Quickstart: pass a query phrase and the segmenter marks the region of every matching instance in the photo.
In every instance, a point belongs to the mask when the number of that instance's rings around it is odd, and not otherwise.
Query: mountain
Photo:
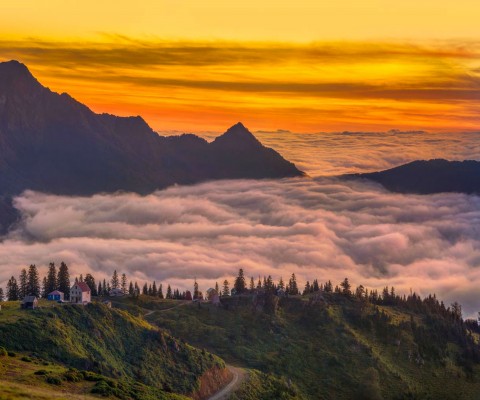
[[[420,194],[431,194],[445,192],[453,192],[471,194],[480,193],[480,162],[472,160],[460,161],[449,161],[442,159],[435,159],[426,161],[421,160],[412,162],[404,165],[383,171],[371,173],[348,175],[346,177],[356,177],[365,178],[380,183],[387,189],[394,192]]]
[[[9,196],[15,195],[27,189],[64,195],[90,195],[98,192],[131,191],[145,194],[174,184],[190,184],[206,180],[238,178],[279,178],[305,175],[273,149],[264,147],[240,122],[233,126],[224,134],[211,143],[192,134],[170,137],[163,137],[154,132],[141,117],[119,117],[107,114],[97,114],[65,93],[57,94],[44,87],[35,79],[26,66],[16,61],[0,63],[0,196],[4,196],[6,205],[1,208],[8,208]],[[12,219],[11,213],[3,213],[4,228]]]
[[[0,194],[15,194],[27,189],[63,194],[87,195],[102,191],[108,192],[122,190],[145,193],[174,184],[187,184],[211,179],[230,178],[276,178],[304,175],[293,164],[285,160],[275,151],[265,147],[239,122],[224,134],[211,143],[193,135],[163,137],[154,132],[141,117],[121,117],[105,114],[97,114],[65,93],[57,94],[44,87],[34,78],[25,65],[15,61],[0,63]]]

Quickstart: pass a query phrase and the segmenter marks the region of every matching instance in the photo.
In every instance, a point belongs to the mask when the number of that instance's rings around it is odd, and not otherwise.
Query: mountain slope
[[[98,115],[66,94],[59,95],[42,86],[21,62],[11,61],[0,64],[0,194],[15,194],[28,189],[64,194],[86,195],[102,191],[124,190],[145,193],[176,183],[185,184],[220,178],[273,178],[303,175],[298,169],[275,152],[262,146],[242,124],[237,124],[211,144],[192,135],[184,135],[176,137],[161,137],[152,130],[141,117],[118,117],[106,114]]]
[[[425,160],[416,161],[390,169],[378,172],[362,174],[349,175],[346,177],[359,177],[369,179],[377,182],[383,185],[388,190],[402,193],[431,194],[445,192],[454,192],[470,194],[476,193],[480,193],[480,162],[472,160],[460,161],[448,161],[443,159]]]

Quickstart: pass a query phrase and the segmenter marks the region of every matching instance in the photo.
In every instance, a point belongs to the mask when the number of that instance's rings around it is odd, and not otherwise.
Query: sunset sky
[[[39,80],[54,91],[67,92],[96,111],[125,115],[142,115],[153,128],[160,131],[221,131],[240,120],[253,130],[286,129],[299,132],[354,130],[422,129],[432,131],[463,131],[478,130],[480,110],[480,51],[479,32],[480,2],[472,0],[444,1],[419,0],[389,1],[385,0],[313,1],[233,1],[163,0],[141,1],[5,0],[0,4],[0,60],[17,59],[25,63]]]

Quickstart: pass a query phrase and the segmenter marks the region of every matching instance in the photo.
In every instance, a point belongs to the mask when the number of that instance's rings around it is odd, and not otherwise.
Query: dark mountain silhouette
[[[445,192],[454,192],[470,194],[480,193],[480,162],[472,160],[460,161],[449,161],[442,159],[435,159],[426,161],[416,161],[397,167],[383,171],[371,173],[350,175],[349,176],[365,178],[375,181],[383,185],[388,190],[401,193],[430,194]]]
[[[81,195],[122,190],[146,193],[175,184],[189,184],[206,180],[236,178],[276,178],[302,176],[302,172],[275,151],[262,145],[240,122],[211,143],[193,135],[184,135],[173,137],[163,137],[154,132],[141,117],[119,117],[107,114],[97,114],[65,93],[57,94],[42,86],[33,76],[25,65],[15,61],[0,63],[0,195],[11,196],[28,189],[58,194]]]

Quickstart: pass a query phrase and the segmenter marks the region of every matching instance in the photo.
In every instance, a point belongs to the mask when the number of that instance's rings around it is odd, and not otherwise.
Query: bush
[[[49,384],[54,385],[60,385],[62,384],[62,380],[59,377],[55,376],[49,376],[46,378],[46,382]]]
[[[75,369],[70,369],[64,373],[64,379],[70,382],[79,382],[83,380],[84,378],[83,374],[77,370]]]
[[[32,359],[31,358],[27,356],[23,356],[21,359],[22,361],[27,362],[32,362]]]
[[[101,380],[96,383],[94,387],[92,388],[91,393],[96,394],[98,394],[102,396],[107,397],[113,394],[113,390],[111,386],[104,380]]]
[[[41,369],[42,370],[38,370],[33,373],[36,375],[48,375],[48,371]]]
[[[88,371],[82,371],[82,373],[84,380],[93,382],[97,382],[105,379],[102,376],[92,372]]]
[[[8,353],[7,352],[4,347],[0,347],[0,357],[7,356]]]

